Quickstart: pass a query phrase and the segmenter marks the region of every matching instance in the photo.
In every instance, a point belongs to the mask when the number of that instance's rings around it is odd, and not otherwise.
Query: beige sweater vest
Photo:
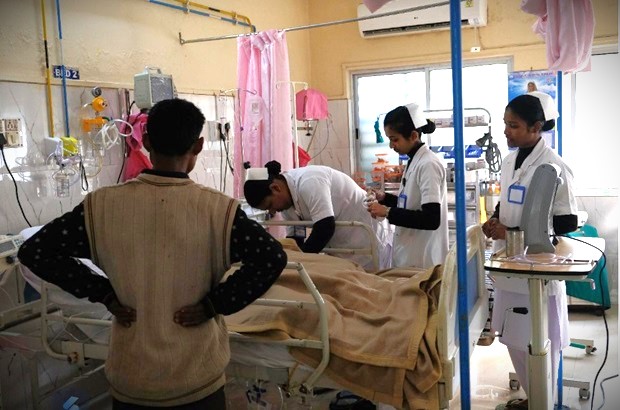
[[[148,406],[174,406],[200,400],[225,385],[224,371],[230,357],[227,331],[222,315],[195,327],[183,327],[173,322],[173,314],[182,307],[198,303],[220,280],[230,265],[230,239],[237,201],[219,192],[199,185],[190,180],[142,174],[122,185],[103,188],[88,195],[84,201],[86,226],[93,260],[108,276],[120,302],[136,310],[137,320],[128,328],[113,323],[106,373],[114,397],[124,402]]]

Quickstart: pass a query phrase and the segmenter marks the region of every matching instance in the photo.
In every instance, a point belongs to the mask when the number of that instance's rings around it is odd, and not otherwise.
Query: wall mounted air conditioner
[[[450,17],[449,4],[441,6],[366,20],[358,21],[359,30],[362,37],[367,38],[400,35],[433,30],[449,29],[450,23]],[[487,0],[466,0],[461,2],[461,27],[487,26]],[[363,17],[411,8],[420,6],[431,5],[441,0],[391,0],[372,14],[364,4],[358,5],[358,17]]]

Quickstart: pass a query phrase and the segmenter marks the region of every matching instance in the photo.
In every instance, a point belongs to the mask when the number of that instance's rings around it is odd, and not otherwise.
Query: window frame
[[[426,102],[425,100],[426,107],[430,107],[430,79],[431,71],[436,70],[452,69],[450,62],[442,62],[429,65],[414,65],[406,67],[385,69],[379,69],[357,70],[350,74],[351,82],[351,92],[353,103],[351,106],[352,130],[353,132],[350,138],[350,145],[353,150],[351,157],[353,161],[352,171],[362,170],[360,137],[359,98],[357,91],[359,78],[374,76],[399,74],[415,72],[425,72]],[[463,68],[497,64],[506,64],[507,74],[513,71],[514,61],[512,56],[498,57],[463,60]]]

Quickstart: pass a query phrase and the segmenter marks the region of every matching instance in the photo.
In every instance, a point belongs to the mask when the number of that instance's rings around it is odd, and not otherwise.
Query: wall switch
[[[21,124],[21,120],[16,118],[12,119],[0,119],[0,132],[3,133],[7,141],[5,147],[9,148],[14,147],[19,147],[23,146]]]

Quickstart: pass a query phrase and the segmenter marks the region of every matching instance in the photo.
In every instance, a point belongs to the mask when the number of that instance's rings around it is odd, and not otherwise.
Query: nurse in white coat
[[[276,160],[266,164],[266,169],[250,168],[251,175],[244,185],[244,196],[250,206],[259,209],[268,210],[272,215],[279,211],[285,220],[313,221],[312,232],[305,241],[298,241],[303,252],[319,253],[324,247],[356,249],[371,247],[371,241],[367,234],[359,228],[351,227],[335,227],[335,221],[355,221],[363,223],[371,227],[374,233],[379,257],[379,269],[389,268],[391,264],[391,234],[389,224],[372,218],[364,208],[363,203],[367,193],[356,184],[352,178],[337,170],[324,166],[312,165],[294,169],[281,173],[281,166]],[[370,255],[344,255],[343,257],[357,262],[370,272],[376,269]]]
[[[573,182],[572,171],[553,150],[548,147],[541,135],[542,131],[551,130],[554,126],[558,113],[553,100],[548,94],[536,91],[515,98],[507,105],[504,116],[505,133],[509,147],[519,148],[507,156],[503,164],[501,174],[501,192],[500,201],[493,215],[483,226],[483,231],[489,237],[495,240],[494,249],[505,247],[505,233],[507,228],[521,226],[523,205],[527,191],[535,170],[540,164],[553,163],[560,167],[563,184],[558,187],[552,208],[554,233],[559,235],[573,231],[577,228],[577,204],[572,190]],[[528,346],[530,338],[530,320],[529,313],[525,315],[513,313],[510,309],[516,307],[529,307],[529,301],[527,281],[523,279],[496,277],[495,282],[495,296],[492,319],[492,328],[501,334],[500,341],[506,345],[520,382],[527,394],[528,383],[526,367]],[[548,295],[549,327],[548,331],[551,344],[552,374],[552,387],[556,387],[560,351],[570,343],[568,332],[568,319],[565,284],[561,281],[549,281],[547,287]],[[527,399],[511,403],[503,408],[512,409],[527,409]]]
[[[393,252],[393,267],[412,266],[426,268],[443,263],[448,252],[447,193],[446,171],[443,163],[421,140],[422,133],[432,133],[435,129],[435,124],[425,118],[421,109],[416,103],[405,106],[400,106],[386,114],[384,121],[384,131],[390,142],[390,147],[400,154],[406,154],[409,158],[401,183],[398,195],[380,192],[375,193],[379,203],[371,204],[368,209],[374,218],[386,217],[390,223],[396,226],[394,235]]]

